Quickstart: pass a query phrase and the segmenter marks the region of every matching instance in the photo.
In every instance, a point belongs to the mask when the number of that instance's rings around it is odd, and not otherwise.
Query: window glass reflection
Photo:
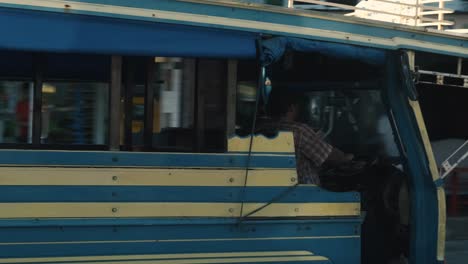
[[[108,121],[108,85],[104,83],[82,82],[48,82],[43,84],[42,91],[42,109],[41,144],[71,144],[76,145],[99,144],[99,145],[106,144],[108,139]]]
[[[32,143],[32,114],[33,92],[32,83],[20,81],[0,81],[0,143]]]

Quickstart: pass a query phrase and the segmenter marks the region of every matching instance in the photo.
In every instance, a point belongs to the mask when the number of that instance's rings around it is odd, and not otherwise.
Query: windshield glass
[[[325,135],[326,139],[342,150],[364,156],[377,155],[392,157],[399,156],[387,112],[381,99],[381,94],[379,90],[329,90],[327,91],[317,91],[307,92],[302,107],[303,121],[312,127],[320,131]]]
[[[298,121],[322,132],[329,143],[345,152],[353,153],[357,156],[370,157],[382,156],[389,157],[395,157],[399,156],[390,121],[388,109],[382,100],[383,74],[384,70],[382,65],[377,65],[349,58],[331,57],[316,53],[295,52],[287,50],[281,59],[267,68],[267,76],[271,83],[272,94],[276,93],[299,98],[300,115]],[[270,110],[281,108],[283,98],[278,101],[271,103]],[[271,112],[267,114],[274,116],[275,113]],[[283,109],[285,113],[289,109]]]

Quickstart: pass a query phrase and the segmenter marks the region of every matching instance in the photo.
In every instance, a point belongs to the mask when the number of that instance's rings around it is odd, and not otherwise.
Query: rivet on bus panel
[[[118,177],[117,176],[113,176],[112,179],[113,181],[117,181],[118,179]]]
[[[119,210],[116,208],[112,208],[112,212],[115,213]]]

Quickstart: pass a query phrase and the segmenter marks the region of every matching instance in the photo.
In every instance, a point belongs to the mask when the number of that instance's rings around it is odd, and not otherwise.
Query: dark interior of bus
[[[112,139],[111,130],[121,130],[118,149],[125,151],[178,152],[226,152],[227,139],[235,135],[250,135],[254,118],[270,118],[267,110],[268,96],[257,96],[257,92],[268,87],[274,90],[284,90],[301,96],[301,121],[324,133],[326,140],[334,146],[367,163],[366,172],[345,169],[323,172],[323,187],[332,191],[357,191],[361,192],[364,221],[362,229],[362,263],[379,263],[383,257],[391,259],[408,253],[408,215],[404,190],[405,178],[382,91],[384,84],[384,65],[353,59],[339,58],[314,52],[287,51],[281,58],[267,67],[264,77],[256,59],[243,60],[207,58],[154,57],[123,56],[121,63],[120,120],[118,127],[110,127],[111,77],[114,63],[112,56],[96,55],[18,52],[4,51],[0,63],[0,109],[2,118],[0,143],[2,148],[86,150],[109,150]],[[263,77],[269,78],[266,86]]]
[[[409,250],[408,237],[409,232],[406,181],[397,145],[394,136],[384,97],[384,65],[374,65],[359,60],[338,58],[317,53],[293,52],[289,51],[277,62],[268,67],[267,74],[271,82],[272,89],[286,89],[291,93],[296,93],[300,99],[301,121],[322,132],[329,143],[345,152],[354,153],[355,159],[366,162],[366,169],[358,170],[346,168],[340,169],[334,168],[330,170],[324,169],[321,174],[322,187],[334,191],[357,191],[361,192],[362,208],[365,216],[362,228],[362,263],[382,263],[382,256],[388,261],[394,260],[407,255]]]

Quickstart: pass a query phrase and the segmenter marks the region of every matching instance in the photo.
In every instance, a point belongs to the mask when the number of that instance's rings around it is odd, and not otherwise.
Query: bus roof
[[[77,14],[101,17],[108,17],[136,21],[134,20],[158,23],[166,23],[208,28],[215,28],[223,30],[243,31],[256,34],[288,36],[350,44],[391,50],[406,49],[468,58],[468,37],[458,34],[363,19],[322,12],[307,11],[274,6],[232,1],[192,0],[141,0],[137,1],[129,0],[83,0],[73,1],[51,0],[0,0],[0,8],[7,12],[12,9],[21,9],[59,13],[72,16]],[[10,23],[10,30],[15,27],[15,23]],[[39,15],[44,12],[35,12]]]

